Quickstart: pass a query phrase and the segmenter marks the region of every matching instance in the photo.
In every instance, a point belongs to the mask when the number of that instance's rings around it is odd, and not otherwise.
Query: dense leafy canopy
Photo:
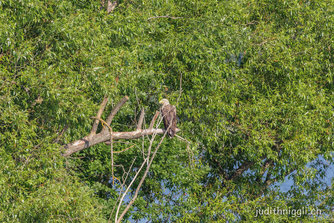
[[[108,220],[115,204],[120,185],[111,185],[110,147],[102,144],[91,147],[69,158],[61,157],[62,145],[83,137],[90,131],[92,120],[104,95],[112,97],[107,110],[126,94],[131,99],[119,112],[111,125],[114,131],[127,131],[135,128],[140,109],[145,107],[147,124],[159,107],[158,102],[164,96],[177,107],[181,136],[191,142],[190,147],[183,141],[175,138],[164,141],[132,209],[126,216],[126,220],[179,221],[190,222],[227,221],[290,222],[303,220],[313,222],[333,220],[333,181],[330,186],[324,182],[326,168],[333,163],[334,77],[333,71],[334,59],[334,0],[294,0],[160,1],[120,1],[115,10],[109,14],[100,7],[100,1],[84,0],[0,0],[0,222],[103,222]],[[132,149],[115,156],[115,162],[128,169],[136,156],[135,169],[143,161],[141,148],[148,145],[148,140],[139,139],[113,145],[116,151],[135,145]],[[265,214],[256,216],[256,210],[269,208],[292,209],[297,210],[303,208],[323,210],[321,215]],[[276,182],[281,182],[289,175],[294,181],[293,187],[285,193],[279,191]],[[121,177],[121,168],[116,168],[115,176]],[[179,18],[157,17],[166,15]],[[132,171],[128,180],[136,173]]]

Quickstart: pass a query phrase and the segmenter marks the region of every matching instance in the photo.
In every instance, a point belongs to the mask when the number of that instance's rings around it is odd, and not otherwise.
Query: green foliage
[[[1,141],[0,150],[0,183],[1,193],[0,218],[2,222],[62,222],[73,221],[78,222],[103,221],[97,209],[98,205],[95,198],[92,195],[92,191],[82,184],[73,176],[69,176],[64,169],[64,163],[59,152],[60,147],[53,143],[55,135],[49,136],[43,135],[36,121],[29,119],[29,112],[20,110],[11,100],[6,101],[2,101],[1,116],[1,132],[0,137]]]
[[[326,166],[319,163],[308,169],[306,164],[317,159],[320,155],[333,165],[333,105],[334,95],[333,64],[334,0],[298,1],[243,0],[237,1],[121,1],[112,14],[100,9],[100,1],[0,0],[0,200],[0,221],[21,222],[101,222],[108,220],[116,201],[120,184],[111,185],[110,147],[98,144],[65,160],[60,155],[61,145],[88,135],[95,114],[104,95],[110,96],[113,102],[107,106],[106,112],[126,94],[131,99],[118,113],[113,122],[113,131],[128,131],[134,129],[141,107],[145,108],[147,125],[157,109],[159,99],[166,97],[177,106],[181,136],[192,142],[190,146],[176,138],[164,140],[132,210],[125,216],[128,220],[149,219],[155,222],[166,221],[198,222],[221,221],[257,221],[262,222],[303,221],[310,222],[325,221],[332,218],[333,189],[322,182]],[[119,151],[133,145],[127,152],[115,155],[115,162],[128,170],[135,156],[134,168],[138,168],[142,160],[142,139],[124,143],[114,143],[114,149]],[[272,215],[255,217],[256,210],[277,207],[284,209],[305,207],[320,208],[325,213],[317,218],[307,215],[297,218],[291,215]],[[278,192],[274,183],[283,181],[288,174],[294,181],[294,187],[287,193]],[[115,175],[120,178],[124,170],[116,166]],[[181,18],[151,18],[164,15]],[[144,147],[148,148],[148,141],[144,141]],[[135,175],[131,171],[128,181]],[[67,130],[58,138],[63,129]]]

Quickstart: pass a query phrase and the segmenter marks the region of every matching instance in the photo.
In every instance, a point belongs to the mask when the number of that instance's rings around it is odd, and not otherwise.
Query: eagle
[[[158,103],[162,104],[161,110],[161,114],[163,118],[164,126],[166,130],[169,137],[171,138],[175,136],[177,126],[176,125],[177,119],[176,114],[176,110],[175,106],[171,105],[167,99],[163,99]]]

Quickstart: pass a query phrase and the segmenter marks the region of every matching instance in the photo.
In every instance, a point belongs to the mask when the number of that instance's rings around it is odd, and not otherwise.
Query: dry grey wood
[[[156,155],[158,150],[166,136],[167,132],[171,125],[166,130],[157,128],[153,128],[156,121],[160,113],[157,111],[151,121],[149,129],[142,129],[145,115],[144,109],[142,108],[136,131],[126,132],[113,132],[110,125],[114,117],[129,98],[126,95],[112,110],[107,119],[107,122],[100,118],[106,106],[108,99],[105,97],[101,104],[96,117],[92,117],[96,120],[94,120],[91,132],[87,136],[68,144],[64,145],[64,150],[63,156],[67,157],[74,153],[99,143],[110,142],[111,146],[112,171],[113,183],[115,178],[113,174],[114,170],[113,157],[113,146],[114,140],[121,139],[134,139],[149,135],[153,135],[151,139],[147,154],[140,167],[136,172],[135,176],[123,193],[123,189],[126,179],[121,182],[121,190],[115,218],[115,222],[120,223],[123,218],[137,198],[140,189],[149,171],[154,158]],[[144,167],[146,163],[146,168],[143,174],[131,200],[126,206],[124,210],[120,213],[120,208],[126,195],[134,182]],[[155,148],[152,154],[151,154],[153,142],[157,134],[163,134],[158,144]],[[103,128],[100,133],[96,133],[100,121],[103,126]],[[157,123],[156,127],[158,127],[162,121],[163,117],[160,116],[159,120]],[[128,177],[132,164],[127,174]],[[176,129],[176,133],[180,131],[180,129]],[[131,148],[132,146],[126,149],[126,150]],[[110,216],[111,217],[113,212],[112,212]]]
[[[118,1],[111,2],[111,0],[108,0],[107,7],[107,13],[109,13],[113,11],[116,7],[118,3],[116,2]]]
[[[114,117],[119,110],[125,103],[126,102],[127,102],[129,98],[130,97],[126,96],[124,97],[123,97],[119,103],[115,106],[109,115],[106,121],[107,124],[110,125],[111,125],[111,123]],[[104,131],[107,130],[106,127],[104,127]]]
[[[161,112],[157,111],[156,112],[152,120],[151,121],[149,128],[150,129],[152,129],[154,126],[155,122],[158,117],[160,113]]]
[[[110,133],[107,130],[106,132],[102,132],[92,137],[93,136],[87,136],[81,139],[75,141],[64,146],[65,151],[62,155],[66,157],[74,153],[90,147],[99,143],[110,141]],[[124,139],[135,139],[139,138],[143,136],[157,134],[164,134],[165,130],[163,129],[146,129],[142,130],[137,130],[130,132],[115,132],[111,133],[113,140]],[[180,132],[180,129],[177,129],[176,132]]]
[[[142,128],[144,118],[145,112],[144,113],[144,108],[142,108],[141,112],[137,126],[137,130],[141,130]]]
[[[147,160],[148,161],[147,166],[143,176],[140,181],[135,191],[135,193],[133,197],[127,205],[126,207],[121,214],[119,218],[117,218],[120,206],[122,202],[121,201],[116,212],[115,221],[116,223],[120,223],[125,215],[129,210],[130,208],[137,198],[139,191],[145,179],[150,168],[154,158],[157,153],[157,151],[161,145],[171,125],[170,125],[164,133],[159,143],[154,150],[154,151],[151,157],[150,158],[150,153],[153,141],[154,141],[156,134],[154,135],[150,141],[149,152],[146,158],[143,162],[142,165],[138,171],[136,175],[137,176],[140,171]],[[127,189],[128,190],[133,182],[131,182]],[[125,196],[127,191],[123,194],[123,198]],[[134,181],[136,177],[135,177],[133,181]]]
[[[96,122],[94,121],[93,127],[91,133],[83,138],[67,144],[63,146],[64,151],[62,155],[66,157],[70,156],[72,154],[97,144],[109,141],[111,137],[113,141],[120,139],[136,139],[144,136],[156,134],[164,134],[165,130],[163,129],[156,128],[142,129],[138,129],[134,131],[128,132],[112,132],[111,134],[107,127],[112,125],[110,125],[114,117],[119,110],[125,103],[129,98],[128,96],[125,96],[112,110],[108,117],[103,129],[100,133],[91,134],[95,128],[94,126]],[[99,115],[100,110],[103,110],[105,99],[101,104],[100,109],[97,115]],[[154,123],[158,113],[156,113],[151,122],[151,124]],[[98,117],[93,118],[100,120],[103,124],[103,120]],[[176,132],[180,132],[180,129],[177,129]],[[145,118],[144,117],[144,113],[141,119]]]
[[[104,98],[100,106],[99,111],[98,110],[96,117],[98,118],[94,120],[94,123],[92,127],[91,134],[91,135],[96,134],[96,133],[101,116],[105,108],[108,101],[108,97],[104,97]]]

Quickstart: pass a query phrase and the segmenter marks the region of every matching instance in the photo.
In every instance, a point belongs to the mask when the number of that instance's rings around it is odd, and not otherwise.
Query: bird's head
[[[160,100],[159,104],[165,105],[169,104],[169,101],[167,99],[163,99],[161,100]]]

